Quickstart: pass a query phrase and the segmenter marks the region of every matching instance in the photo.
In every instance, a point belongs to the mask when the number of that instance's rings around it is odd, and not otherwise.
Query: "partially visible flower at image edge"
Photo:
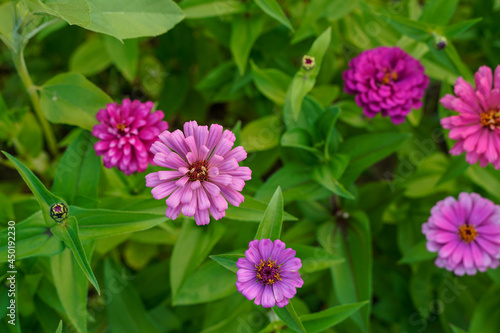
[[[475,193],[462,192],[457,199],[450,197],[438,202],[431,210],[431,215],[426,223],[422,224],[422,231],[427,239],[426,248],[431,252],[438,252],[438,257],[434,263],[439,267],[452,271],[457,275],[474,275],[478,271],[483,272],[490,268],[494,269],[499,266],[500,250],[500,206],[499,206]]]
[[[346,93],[355,95],[355,101],[363,109],[363,113],[368,117],[373,117],[380,112],[383,117],[389,116],[394,124],[404,123],[406,116],[410,113],[412,108],[417,109],[422,106],[421,100],[429,83],[429,79],[424,73],[424,68],[418,60],[414,58],[398,47],[378,47],[373,49],[364,51],[350,61],[349,68],[342,74],[345,84],[344,89]]]
[[[146,170],[149,163],[153,164],[153,154],[149,152],[151,145],[156,141],[159,134],[168,128],[168,123],[163,121],[164,113],[159,110],[151,112],[154,103],[150,101],[143,103],[137,100],[124,99],[121,105],[114,103],[107,104],[105,109],[101,109],[96,115],[97,120],[101,122],[93,127],[92,134],[100,140],[93,146],[98,156],[103,155],[103,162],[105,167],[110,168],[116,167],[127,175],[137,172],[142,172]]]
[[[251,170],[247,167],[242,167],[238,164],[247,157],[246,151],[240,146],[234,148],[235,134],[228,130],[223,131],[223,126],[216,124],[212,124],[209,130],[208,126],[199,126],[195,120],[184,124],[184,132],[177,130],[173,132],[165,131],[158,136],[160,140],[151,145],[151,150],[154,154],[154,161],[157,165],[170,169],[151,173],[146,176],[146,186],[153,187],[152,194],[155,199],[162,199],[166,197],[166,216],[175,220],[181,212],[186,216],[194,216],[197,225],[205,225],[210,223],[210,214],[217,220],[225,216],[225,211],[228,207],[228,202],[234,206],[239,206],[245,199],[240,192],[243,188],[246,180],[251,180]]]
[[[459,155],[465,152],[466,161],[470,164],[474,164],[479,161],[480,167],[486,167],[490,162],[496,169],[500,169],[500,65],[496,67],[494,78],[490,67],[482,66],[475,74],[476,90],[460,76],[455,83],[454,91],[457,97],[450,94],[445,95],[440,101],[445,108],[458,112],[459,114],[441,119],[441,123],[444,128],[450,130],[449,138],[457,141],[449,153],[453,155]]]
[[[296,288],[302,287],[303,282],[298,271],[302,266],[301,260],[295,257],[296,251],[290,248],[285,249],[285,243],[280,240],[276,240],[273,242],[269,239],[263,239],[261,240],[254,240],[249,243],[249,249],[245,251],[245,258],[239,258],[236,264],[238,269],[236,286],[238,291],[242,293],[248,300],[254,300],[255,305],[261,305],[266,308],[270,308],[274,306],[283,307],[289,303],[289,299],[293,298],[296,293]]]

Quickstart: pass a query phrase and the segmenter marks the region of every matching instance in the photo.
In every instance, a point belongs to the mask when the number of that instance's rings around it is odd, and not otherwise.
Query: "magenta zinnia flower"
[[[373,118],[378,112],[385,116],[389,116],[395,125],[404,122],[405,118],[412,108],[420,108],[422,104],[421,100],[430,80],[424,73],[424,69],[420,62],[409,55],[398,47],[378,47],[363,52],[350,61],[348,70],[344,71],[343,76],[345,83],[345,92],[349,94],[355,94],[355,101],[362,108],[365,115]]]
[[[243,189],[246,180],[251,179],[251,170],[247,167],[240,167],[238,163],[246,158],[247,154],[242,146],[232,149],[235,139],[234,134],[228,130],[223,131],[222,125],[211,124],[210,129],[206,126],[199,126],[195,120],[184,124],[184,132],[177,130],[173,132],[165,131],[158,136],[161,141],[155,142],[151,147],[155,163],[170,170],[151,173],[146,176],[146,186],[153,187],[152,194],[155,199],[161,199],[168,196],[166,201],[167,207],[166,216],[174,220],[181,212],[186,216],[194,216],[197,225],[207,225],[210,221],[209,213],[217,220],[225,216],[225,211],[228,207],[228,203],[238,207],[245,197],[238,192]]]
[[[236,264],[238,269],[236,286],[238,291],[240,292],[249,300],[255,299],[254,303],[269,308],[274,306],[283,307],[287,305],[289,301],[296,293],[296,288],[302,287],[303,282],[298,271],[302,266],[301,260],[295,257],[296,252],[292,248],[285,249],[285,243],[279,240],[273,242],[269,239],[263,239],[261,240],[254,240],[249,243],[249,249],[245,251],[245,258],[239,258]]]
[[[457,200],[451,196],[439,202],[431,209],[431,215],[428,221],[422,225],[422,231],[427,239],[427,249],[431,252],[438,252],[438,257],[435,262],[438,267],[453,271],[457,275],[467,274],[472,275],[476,274],[477,270],[484,272],[488,267],[493,269],[499,267],[500,249],[500,206],[499,206],[475,193],[470,194],[462,192]]]
[[[460,114],[441,119],[442,126],[450,130],[449,135],[450,139],[457,140],[454,146],[449,152],[453,155],[458,155],[465,152],[467,162],[474,165],[478,160],[482,167],[486,167],[488,163],[494,164],[495,169],[500,169],[500,66],[496,67],[494,78],[494,86],[492,90],[493,80],[492,70],[486,66],[481,66],[475,75],[476,90],[460,76],[457,80],[455,86],[455,93],[458,97],[448,94],[440,100],[443,106]]]
[[[162,120],[165,114],[161,111],[150,112],[154,106],[153,102],[142,103],[137,100],[131,101],[125,98],[121,105],[114,103],[107,104],[105,109],[100,109],[95,118],[101,123],[96,125],[93,128],[92,134],[100,140],[94,146],[97,156],[103,155],[104,166],[108,168],[116,167],[128,175],[136,171],[141,172],[145,171],[148,167],[148,163],[153,163],[153,154],[149,150],[153,142],[157,140],[158,135],[164,130],[168,128],[167,122]]]

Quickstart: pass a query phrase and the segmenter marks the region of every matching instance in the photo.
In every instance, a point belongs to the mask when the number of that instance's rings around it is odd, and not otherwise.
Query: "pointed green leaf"
[[[38,178],[34,175],[32,171],[14,157],[8,153],[2,150],[3,153],[10,161],[18,171],[23,179],[30,189],[39,203],[42,211],[45,222],[49,226],[55,225],[56,223],[50,215],[50,208],[53,204],[60,203],[67,204],[63,199],[51,193]]]
[[[323,186],[328,189],[334,194],[350,199],[354,199],[354,197],[338,180],[334,175],[332,167],[326,164],[316,166],[312,175],[313,179]],[[347,166],[348,159],[346,159],[344,165]]]
[[[412,20],[399,16],[388,16],[382,15],[381,17],[389,23],[396,29],[402,33],[402,34],[421,42],[429,40],[432,36],[433,28],[429,24],[417,21]]]
[[[323,158],[322,152],[317,149],[312,147],[313,143],[312,144],[312,139],[308,131],[302,128],[296,128],[289,130],[282,135],[281,140],[281,145],[284,147],[290,147],[302,149],[307,151],[313,154],[320,159]]]
[[[223,254],[219,255],[211,255],[210,258],[215,261],[222,266],[231,271],[235,273],[237,272],[238,268],[236,267],[236,263],[239,258],[245,258],[244,254]]]
[[[449,181],[461,175],[467,170],[470,165],[467,162],[463,156],[455,156],[451,157],[450,162],[447,168],[436,185],[436,187]]]
[[[177,295],[183,284],[189,277],[205,259],[211,250],[222,236],[225,229],[221,224],[216,224],[212,223],[207,226],[197,226],[193,221],[189,220],[184,222],[181,232],[173,249],[170,264],[170,281],[172,292],[172,300],[175,305]]]
[[[255,199],[249,196],[245,196],[245,201],[238,206],[239,207],[231,206],[226,210],[225,218],[235,220],[251,222],[259,222],[262,220],[264,213],[267,208],[267,204],[261,201]],[[297,221],[297,218],[286,212],[284,212],[283,221]]]
[[[451,18],[452,18],[459,0],[428,0],[425,5],[422,14],[419,19],[419,21],[426,22],[433,24],[442,26],[447,25]]]
[[[450,327],[453,333],[466,333],[468,332],[464,330],[459,328],[456,326],[452,324],[449,324]]]
[[[65,243],[71,250],[77,262],[78,263],[88,279],[94,286],[100,294],[100,289],[97,281],[91,267],[86,255],[85,251],[82,245],[78,232],[78,223],[77,219],[73,216],[69,216],[67,220],[60,224],[57,224],[51,227],[51,232],[65,242]]]
[[[447,38],[452,38],[466,31],[476,24],[483,20],[481,19],[483,18],[475,18],[477,19],[472,19],[459,22],[442,28],[441,31]]]
[[[329,46],[331,38],[331,28],[329,27],[316,39],[306,55],[315,58],[315,66],[309,71],[301,67],[294,77],[291,84],[288,89],[285,101],[284,113],[286,118],[292,120],[297,120],[302,104],[304,98],[313,88],[315,84],[317,76],[321,68],[323,58]]]
[[[257,232],[254,239],[270,239],[272,240],[279,239],[281,233],[283,218],[283,198],[281,188],[277,187],[276,191],[271,199],[265,212],[262,220],[259,225]]]
[[[244,75],[247,64],[249,55],[253,45],[262,32],[264,25],[264,21],[263,17],[259,15],[255,15],[248,17],[246,15],[242,15],[233,19],[231,31],[230,49],[239,70],[240,75]]]
[[[293,330],[297,332],[303,332],[303,333],[307,332],[303,325],[292,304],[292,301],[289,304],[282,308],[275,306],[273,309],[277,316],[289,327]]]
[[[398,264],[409,264],[417,262],[422,261],[430,260],[436,258],[437,254],[432,252],[429,252],[426,247],[426,242],[425,240],[420,242],[419,243],[409,250],[407,252],[398,262]]]
[[[274,0],[254,0],[255,3],[268,15],[284,25],[289,29],[293,31],[293,27],[278,3]]]
[[[97,206],[97,189],[99,181],[100,167],[101,164],[100,159],[96,154],[93,146],[96,140],[89,132],[84,131],[69,145],[59,163],[52,189],[53,192],[65,198],[70,204],[75,205],[92,208]]]
[[[63,322],[61,319],[55,333],[62,333],[63,326]]]
[[[255,84],[258,90],[264,95],[275,103],[282,106],[285,102],[286,92],[292,80],[290,76],[277,69],[272,68],[270,69],[261,69],[251,60],[252,73],[252,77]]]
[[[331,327],[332,327],[346,319],[361,308],[370,303],[367,301],[356,303],[348,304],[332,307],[326,310],[311,314],[307,314],[300,317],[305,328],[308,333],[322,332]]]

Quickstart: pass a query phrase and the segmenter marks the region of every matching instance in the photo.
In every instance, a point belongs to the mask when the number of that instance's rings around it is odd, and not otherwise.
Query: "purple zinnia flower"
[[[98,156],[103,155],[104,166],[108,168],[117,167],[127,175],[137,171],[142,172],[146,170],[149,163],[153,164],[153,154],[148,151],[154,141],[156,141],[159,134],[168,128],[167,122],[162,120],[165,114],[161,111],[150,112],[154,106],[153,102],[142,103],[138,100],[130,101],[130,99],[124,99],[121,105],[114,103],[107,104],[105,109],[101,109],[96,115],[97,120],[101,123],[93,127],[92,134],[100,140],[93,146]]]
[[[457,97],[450,94],[445,95],[440,101],[443,107],[456,111],[458,115],[442,118],[441,123],[443,127],[450,130],[449,135],[450,139],[457,140],[450,152],[453,156],[466,152],[466,161],[471,164],[475,164],[478,160],[482,167],[486,167],[490,162],[496,169],[500,169],[500,65],[496,68],[494,77],[491,68],[484,66],[480,67],[475,76],[476,90],[461,77],[457,79],[454,90]]]
[[[430,80],[424,73],[424,69],[420,62],[409,55],[398,47],[378,47],[363,52],[350,61],[348,70],[344,71],[343,76],[345,83],[345,92],[349,94],[355,94],[355,101],[362,108],[365,115],[372,118],[379,112],[384,116],[389,116],[395,125],[404,122],[405,118],[412,108],[420,108],[422,104],[421,100]]]
[[[278,239],[273,242],[269,239],[264,239],[260,240],[254,240],[249,243],[249,249],[245,251],[245,258],[239,258],[235,265],[238,266],[236,288],[240,292],[249,300],[255,299],[254,303],[269,308],[274,306],[283,307],[287,305],[289,301],[296,293],[296,288],[302,287],[303,282],[298,271],[302,266],[301,260],[295,257],[296,251],[290,248],[285,249],[285,243]]]
[[[468,193],[462,192],[457,200],[452,197],[448,197],[436,204],[431,210],[431,215],[428,221],[422,225],[422,231],[427,239],[427,249],[431,252],[438,252],[438,257],[435,262],[438,267],[453,271],[457,275],[467,274],[472,275],[476,274],[477,270],[484,272],[488,267],[493,269],[499,267],[500,249],[500,206],[499,206],[475,193]]]
[[[181,212],[186,216],[194,216],[197,225],[207,225],[210,221],[209,213],[217,220],[225,216],[225,211],[228,207],[228,201],[231,205],[238,206],[245,200],[239,192],[243,189],[246,180],[251,179],[251,170],[247,167],[240,167],[238,163],[246,158],[247,154],[242,146],[232,149],[236,136],[229,130],[223,131],[222,126],[215,124],[209,126],[199,126],[195,120],[184,124],[184,132],[177,130],[173,132],[165,131],[158,136],[161,141],[155,142],[151,147],[155,163],[170,170],[151,173],[146,176],[146,186],[153,187],[152,194],[155,199],[162,199],[169,196],[166,200],[167,207],[166,216],[174,220]]]

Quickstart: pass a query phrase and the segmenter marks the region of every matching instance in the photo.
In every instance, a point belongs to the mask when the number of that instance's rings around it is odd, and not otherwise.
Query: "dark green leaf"
[[[354,199],[354,196],[339,182],[337,178],[339,178],[334,176],[335,170],[332,169],[334,164],[330,163],[330,165],[324,164],[318,165],[315,169],[312,175],[313,179],[317,181],[321,185],[328,189],[334,194],[350,199]],[[344,158],[342,162],[338,165],[344,170],[349,160],[348,158]]]
[[[252,222],[260,222],[262,219],[265,211],[267,207],[267,204],[260,201],[256,200],[249,196],[245,196],[245,199],[243,203],[241,203],[239,207],[231,206],[226,210],[225,218],[234,220]],[[283,219],[285,221],[295,221],[298,219],[288,213],[284,212]]]
[[[405,254],[403,258],[398,261],[399,264],[409,264],[421,261],[425,261],[430,260],[436,258],[437,254],[432,252],[429,252],[426,247],[426,241],[422,241],[416,245]]]
[[[270,201],[262,219],[260,223],[256,234],[254,239],[270,239],[272,240],[279,239],[281,233],[283,218],[283,198],[280,186],[278,187]]]
[[[255,3],[268,15],[284,25],[288,28],[293,31],[293,27],[278,3],[274,0],[254,0]]]
[[[248,17],[244,15],[236,18],[233,21],[231,31],[230,50],[233,55],[235,62],[239,70],[240,75],[244,75],[245,71],[252,46],[263,31],[264,23],[263,16],[255,15]]]
[[[448,38],[452,38],[466,31],[476,24],[483,20],[481,19],[483,18],[477,18],[475,19],[467,20],[456,23],[442,28],[441,30],[444,35]]]
[[[498,294],[500,290],[498,286],[494,285],[482,296],[474,311],[470,324],[469,333],[493,333],[498,331],[498,327],[500,327],[500,299],[493,296]]]
[[[87,40],[76,49],[71,56],[69,64],[70,71],[80,73],[86,76],[91,76],[99,73],[106,69],[111,63],[111,59],[107,52],[103,52],[105,46],[102,40],[98,36]]]
[[[278,69],[261,69],[252,61],[250,61],[252,69],[252,77],[255,84],[259,91],[275,103],[279,105],[284,105],[285,101],[286,92],[292,80],[292,78]]]
[[[235,273],[237,272],[238,268],[236,267],[236,263],[239,258],[241,258],[245,257],[244,254],[222,254],[220,255],[211,255],[210,258],[215,261],[222,266],[231,271]]]
[[[461,175],[468,169],[469,165],[463,156],[455,156],[450,159],[450,162],[448,166],[448,167],[441,177],[436,186],[438,186],[447,182]]]
[[[139,55],[139,47],[137,39],[128,39],[121,42],[115,38],[108,36],[104,35],[103,38],[105,47],[108,55],[113,63],[127,80],[130,82],[133,80],[136,75],[138,67]]]
[[[370,303],[367,301],[356,303],[348,304],[332,307],[326,310],[311,314],[307,314],[300,317],[305,328],[308,333],[322,332],[331,327],[332,327],[346,319],[361,308]]]
[[[328,252],[321,248],[305,245],[290,245],[296,252],[296,257],[301,259],[302,265],[301,272],[307,273],[311,273],[325,269],[330,267],[343,261],[344,259],[338,257]]]
[[[275,306],[273,309],[276,314],[286,325],[292,329],[297,332],[303,332],[303,333],[307,332],[302,323],[293,306],[291,302],[289,304],[282,308]]]

